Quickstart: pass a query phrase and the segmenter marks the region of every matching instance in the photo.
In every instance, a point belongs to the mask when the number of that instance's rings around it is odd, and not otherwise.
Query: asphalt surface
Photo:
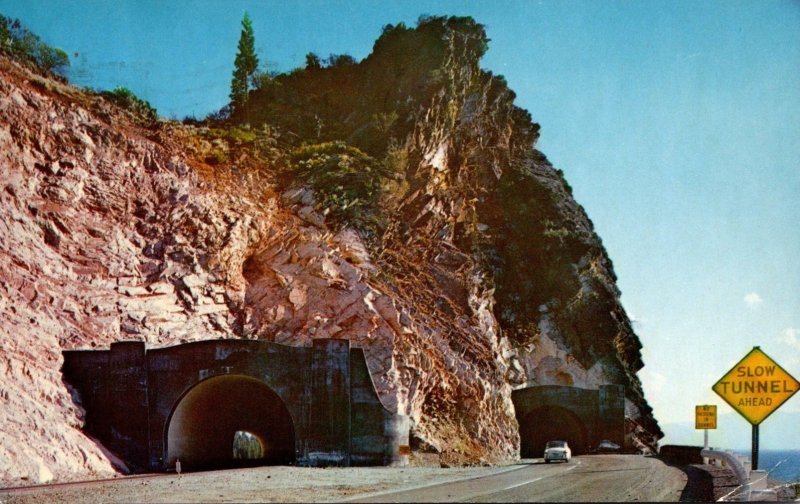
[[[594,455],[573,458],[571,462],[546,464],[540,460],[523,461],[523,467],[512,471],[465,480],[403,491],[369,495],[348,502],[503,502],[648,501],[679,501],[685,489],[687,481],[686,474],[679,469],[665,464],[656,458],[633,455]]]
[[[175,474],[158,474],[0,490],[0,504],[82,503],[235,502],[455,502],[656,501],[678,501],[686,494],[687,476],[682,470],[665,464],[659,459],[635,455],[593,455],[575,458],[569,463],[544,464],[542,460],[523,460],[521,464],[499,467],[448,468],[432,467],[414,467],[308,468],[289,466],[266,466],[254,468]]]

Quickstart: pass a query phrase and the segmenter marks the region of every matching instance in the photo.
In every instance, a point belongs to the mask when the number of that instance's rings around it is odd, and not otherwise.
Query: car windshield
[[[565,448],[567,444],[565,441],[550,441],[546,443],[546,448]]]

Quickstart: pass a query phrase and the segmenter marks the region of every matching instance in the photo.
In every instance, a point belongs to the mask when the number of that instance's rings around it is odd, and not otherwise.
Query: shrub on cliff
[[[337,223],[348,224],[365,231],[374,230],[378,224],[377,209],[383,189],[384,181],[390,176],[390,169],[386,163],[381,163],[358,149],[341,142],[327,142],[319,144],[304,146],[294,150],[290,156],[289,171],[293,178],[311,187],[318,195],[318,207]]]
[[[355,58],[348,54],[331,54],[326,61],[328,68],[340,68],[353,66],[357,64]]]
[[[239,127],[207,127],[198,129],[198,138],[203,140],[197,151],[200,156],[209,165],[220,165],[225,164],[232,160],[242,161],[244,156],[251,158],[256,166],[269,167],[281,164],[283,152],[278,143],[281,134],[269,125],[264,123],[261,128]]]
[[[16,19],[12,20],[0,14],[0,51],[20,61],[30,64],[42,72],[55,74],[64,77],[69,64],[69,58],[66,52],[61,49],[52,47],[41,41],[39,37],[28,30]]]
[[[124,87],[118,87],[110,91],[103,91],[100,94],[118,105],[134,113],[135,116],[147,124],[151,124],[157,120],[157,112],[155,108],[150,105],[150,103],[138,97],[130,90]]]
[[[312,52],[306,53],[306,64],[305,68],[308,70],[317,70],[322,68],[322,64],[321,60],[318,55]]]

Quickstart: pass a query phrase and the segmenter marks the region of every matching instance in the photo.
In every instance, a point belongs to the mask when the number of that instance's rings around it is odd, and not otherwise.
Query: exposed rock
[[[604,383],[625,384],[629,414],[644,426],[643,443],[652,445],[660,434],[635,373],[642,367],[640,344],[621,305],[612,265],[584,210],[574,200],[563,176],[534,148],[539,128],[527,112],[513,105],[514,95],[502,78],[481,70],[478,63],[488,41],[482,27],[469,18],[427,18],[415,29],[388,25],[369,57],[355,67],[306,70],[278,78],[280,84],[255,93],[249,121],[281,126],[294,137],[315,138],[320,142],[343,139],[396,169],[393,181],[387,180],[380,203],[385,221],[378,240],[368,241],[376,271],[369,283],[390,297],[411,331],[391,342],[416,437],[443,450],[457,445],[465,460],[504,458],[515,454],[516,426],[508,395],[511,385],[561,384],[592,388]],[[315,187],[317,201],[324,199],[325,187]],[[295,187],[292,202],[307,193]]]

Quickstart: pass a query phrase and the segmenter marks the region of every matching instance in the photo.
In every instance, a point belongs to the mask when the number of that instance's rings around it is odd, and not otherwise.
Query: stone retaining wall
[[[687,487],[681,500],[710,502],[718,499],[734,490],[738,484],[737,478],[732,470],[727,467],[704,464],[701,453],[702,447],[696,446],[674,445],[665,445],[659,448],[659,457],[667,463],[673,465],[680,466],[688,476]]]

